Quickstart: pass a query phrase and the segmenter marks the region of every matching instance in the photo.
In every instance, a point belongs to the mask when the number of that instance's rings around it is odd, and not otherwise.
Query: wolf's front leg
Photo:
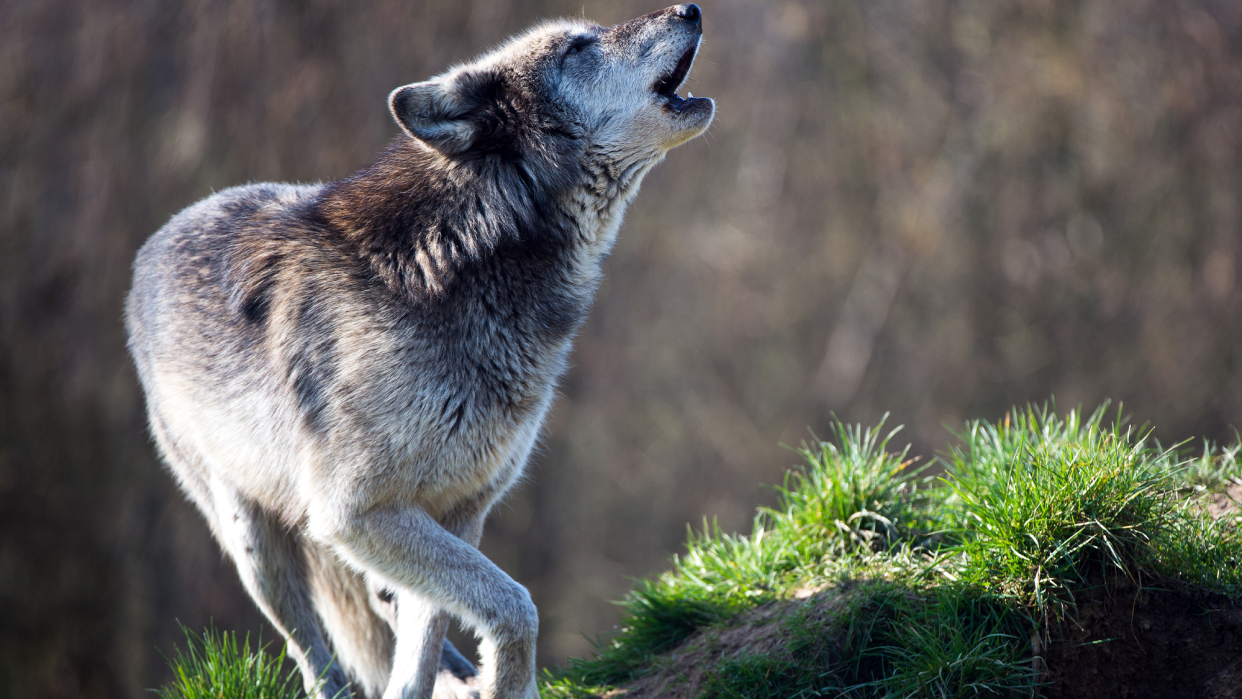
[[[393,679],[384,695],[385,699],[427,699],[431,698],[446,619],[440,609],[456,615],[480,634],[481,671],[478,683],[482,699],[538,699],[535,677],[535,647],[538,628],[537,612],[527,591],[467,542],[445,529],[420,508],[378,508],[329,518],[312,517],[310,524],[317,537],[331,544],[341,556],[398,591],[397,643]]]
[[[449,614],[419,595],[411,592],[402,592],[397,602],[397,619],[393,627],[397,632],[398,644],[394,653],[395,661],[385,698],[402,697],[401,693],[412,687],[420,691],[429,684],[435,684],[431,699],[481,699],[476,683],[478,671],[443,638],[449,622]]]

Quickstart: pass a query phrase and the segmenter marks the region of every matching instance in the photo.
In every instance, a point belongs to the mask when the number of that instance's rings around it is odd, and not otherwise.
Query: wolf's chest
[[[553,392],[550,385],[539,395],[530,397],[530,407],[518,413],[489,401],[474,403],[467,399],[445,413],[430,426],[424,422],[419,429],[389,435],[401,442],[394,451],[395,460],[387,487],[401,490],[400,499],[418,503],[434,515],[467,501],[489,501],[503,494],[520,478],[541,429]],[[411,415],[412,422],[423,422],[426,414],[421,420]]]
[[[554,396],[554,386],[563,370],[570,343],[566,340],[544,349],[538,356],[515,357],[512,348],[497,344],[484,353],[474,353],[467,342],[431,351],[425,347],[399,361],[393,371],[370,376],[368,415],[358,415],[357,424],[374,436],[382,435],[383,446],[375,445],[388,454],[387,486],[401,489],[400,499],[438,505],[504,493],[521,474]]]

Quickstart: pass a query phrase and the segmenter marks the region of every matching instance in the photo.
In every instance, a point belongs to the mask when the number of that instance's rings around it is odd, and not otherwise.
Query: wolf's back
[[[272,316],[272,301],[278,291],[277,268],[293,258],[306,257],[314,241],[298,239],[307,231],[305,207],[320,187],[276,184],[252,184],[224,190],[178,213],[140,248],[134,266],[134,282],[126,301],[125,318],[129,346],[146,396],[150,422],[166,461],[190,495],[203,498],[207,466],[198,462],[208,443],[237,439],[239,449],[253,450],[253,461],[277,467],[268,454],[258,454],[283,447],[272,440],[294,416],[283,414],[280,377],[272,373],[274,359],[267,338],[282,331]],[[258,444],[244,437],[260,437]],[[239,463],[247,455],[237,452]]]

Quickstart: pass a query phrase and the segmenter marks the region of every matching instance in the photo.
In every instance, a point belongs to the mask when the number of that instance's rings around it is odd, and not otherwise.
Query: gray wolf
[[[483,522],[491,506],[520,478],[601,275],[600,267],[643,177],[670,149],[704,132],[715,114],[712,100],[677,96],[701,43],[701,11],[688,3],[607,28],[573,19],[539,25],[478,59],[390,93],[389,108],[403,132],[374,164],[343,180],[316,185],[252,184],[221,191],[176,215],[140,248],[125,312],[129,344],[146,397],[151,430],[168,467],[205,518],[259,608],[286,637],[309,689],[322,677],[316,698],[332,697],[344,688],[366,697],[471,696],[534,699],[537,612],[527,591],[476,550]],[[481,638],[479,672],[442,639],[451,614],[473,628]]]

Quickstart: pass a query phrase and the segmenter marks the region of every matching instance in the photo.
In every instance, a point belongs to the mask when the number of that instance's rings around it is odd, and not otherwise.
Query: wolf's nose
[[[695,25],[701,24],[702,14],[700,8],[695,4],[691,3],[677,6],[674,13],[679,17]]]

